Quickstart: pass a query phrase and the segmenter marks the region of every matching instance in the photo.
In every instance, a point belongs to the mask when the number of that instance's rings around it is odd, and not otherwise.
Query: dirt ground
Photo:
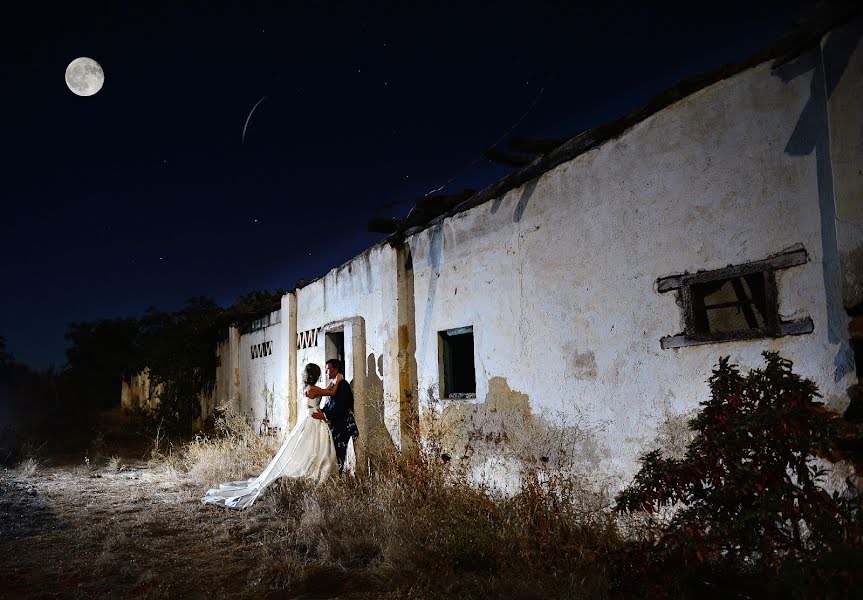
[[[400,597],[356,571],[326,567],[308,558],[306,549],[284,542],[291,537],[284,510],[269,493],[261,497],[251,509],[237,512],[199,502],[208,486],[171,467],[171,461],[148,462],[139,458],[150,454],[153,441],[131,433],[129,419],[115,409],[103,414],[80,452],[42,456],[38,468],[0,470],[0,600],[26,598],[311,598],[339,597],[360,598]]]
[[[265,528],[262,511],[240,513],[199,504],[203,489],[155,471],[143,462],[95,469],[68,466],[48,468],[29,478],[8,470],[0,476],[0,594],[0,598],[104,597],[121,598],[163,597],[259,597],[268,595],[255,575],[255,567],[262,545],[258,539]]]

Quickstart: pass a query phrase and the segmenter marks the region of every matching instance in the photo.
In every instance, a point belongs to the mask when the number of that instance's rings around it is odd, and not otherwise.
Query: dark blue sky
[[[315,278],[382,238],[365,230],[370,216],[407,214],[413,199],[451,181],[440,193],[482,188],[509,171],[478,157],[498,139],[521,135],[566,136],[623,115],[679,79],[746,56],[771,43],[809,3],[802,0],[710,3],[434,2],[326,2],[217,5],[211,2],[70,2],[57,3],[16,2],[2,8],[2,125],[0,251],[0,334],[18,359],[38,367],[63,363],[65,323],[141,314],[150,305],[173,311],[190,296],[207,295],[227,306],[237,295],[256,289],[288,288],[300,278]],[[86,99],[72,94],[63,82],[66,65],[79,55],[95,58],[105,70],[105,87]],[[315,231],[338,222],[340,235],[328,239]],[[249,123],[244,144],[240,139],[250,110],[265,95]]]

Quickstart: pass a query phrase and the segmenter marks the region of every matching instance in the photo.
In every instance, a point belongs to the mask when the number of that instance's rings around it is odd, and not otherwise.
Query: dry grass
[[[462,597],[556,597],[574,595],[603,598],[609,590],[611,574],[607,570],[607,556],[621,543],[614,522],[606,515],[585,516],[565,494],[530,477],[513,497],[503,497],[427,469],[426,463],[388,465],[387,469],[371,478],[346,477],[317,487],[297,480],[279,480],[263,502],[280,524],[268,541],[271,557],[261,561],[260,573],[273,587],[324,593],[315,587],[321,577],[348,587],[361,583],[366,591],[411,593],[427,597],[458,595]]]
[[[240,480],[255,476],[269,463],[278,447],[274,439],[260,436],[248,424],[243,417],[232,410],[222,407],[218,412],[215,426],[220,435],[213,437],[198,436],[183,448],[181,454],[181,462],[190,477],[197,481],[215,484],[222,482]]]
[[[418,452],[372,457],[372,475],[338,477],[319,486],[303,480],[278,479],[248,511],[232,511],[199,503],[206,489],[224,481],[256,476],[275,453],[274,442],[260,437],[239,417],[226,412],[220,419],[221,436],[197,439],[182,447],[161,441],[154,446],[150,462],[110,459],[45,468],[27,486],[9,482],[9,489],[31,500],[32,510],[14,516],[16,522],[31,522],[29,537],[7,542],[7,561],[0,565],[0,579],[10,582],[11,597],[34,597],[30,590],[40,590],[41,597],[114,597],[119,598],[196,597],[217,589],[216,595],[235,598],[288,597],[399,598],[601,598],[613,595],[621,571],[614,557],[622,542],[616,523],[573,480],[539,471],[525,475],[519,491],[506,497],[489,488],[469,484],[465,474],[452,471],[441,459],[434,443],[417,444]]]
[[[570,479],[535,473],[525,475],[520,491],[507,497],[485,487],[469,484],[463,474],[454,473],[431,451],[412,455],[398,454],[374,461],[380,468],[370,477],[345,476],[317,486],[302,480],[279,479],[248,512],[258,513],[257,526],[247,529],[246,536],[258,537],[264,549],[250,580],[259,581],[271,590],[289,591],[293,594],[328,595],[358,593],[429,597],[509,597],[530,598],[572,596],[605,597],[612,585],[607,558],[622,544],[615,521],[606,512],[589,508],[599,504]],[[268,463],[275,449],[235,415],[226,412],[221,421],[222,438],[198,438],[183,450],[183,463],[189,476],[207,485],[254,476]]]
[[[33,477],[41,467],[40,461],[33,457],[27,457],[18,463],[15,468],[18,474],[24,477]]]

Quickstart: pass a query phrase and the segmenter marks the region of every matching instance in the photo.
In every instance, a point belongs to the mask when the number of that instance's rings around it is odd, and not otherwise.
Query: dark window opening
[[[768,324],[768,314],[772,307],[768,305],[765,282],[766,272],[747,275],[691,285],[691,294],[693,309],[694,330],[696,334],[711,334],[744,331],[760,331],[767,332]]]
[[[465,327],[441,332],[439,334],[441,352],[444,398],[476,398],[476,380],[475,373],[473,327]]]
[[[345,360],[344,331],[335,331],[333,332],[327,332],[325,336],[325,352],[326,360],[338,359],[342,364],[346,372]]]
[[[814,331],[813,321],[808,316],[784,322],[779,315],[776,275],[777,270],[805,264],[809,258],[801,243],[766,259],[710,271],[703,271],[693,274],[687,273],[660,278],[657,282],[658,293],[676,292],[683,313],[685,330],[678,334],[661,338],[660,342],[662,349],[679,348],[693,345],[804,334]]]

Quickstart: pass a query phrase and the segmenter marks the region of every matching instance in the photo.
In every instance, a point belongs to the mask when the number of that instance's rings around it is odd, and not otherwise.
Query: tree
[[[188,300],[181,312],[163,313],[151,309],[142,321],[141,332],[142,355],[150,377],[152,389],[160,385],[157,417],[170,433],[179,434],[189,433],[194,421],[200,414],[199,394],[211,392],[215,379],[215,346],[218,339],[218,331],[224,311],[210,299],[199,297]]]
[[[135,370],[140,364],[140,356],[138,348],[138,319],[105,319],[93,322],[72,323],[68,325],[65,337],[69,345],[66,351],[70,392],[80,409],[104,409],[116,405],[119,399],[120,384],[124,375]]]
[[[252,292],[238,298],[230,308],[224,309],[207,297],[190,298],[180,311],[163,312],[151,307],[141,318],[109,319],[68,325],[66,336],[69,346],[67,350],[67,367],[62,379],[75,407],[85,412],[115,406],[119,402],[122,379],[148,369],[152,390],[159,389],[159,403],[155,418],[169,434],[190,434],[195,419],[200,416],[200,395],[210,393],[215,382],[216,364],[215,347],[228,327],[233,324],[243,326],[279,308],[283,290]]]

